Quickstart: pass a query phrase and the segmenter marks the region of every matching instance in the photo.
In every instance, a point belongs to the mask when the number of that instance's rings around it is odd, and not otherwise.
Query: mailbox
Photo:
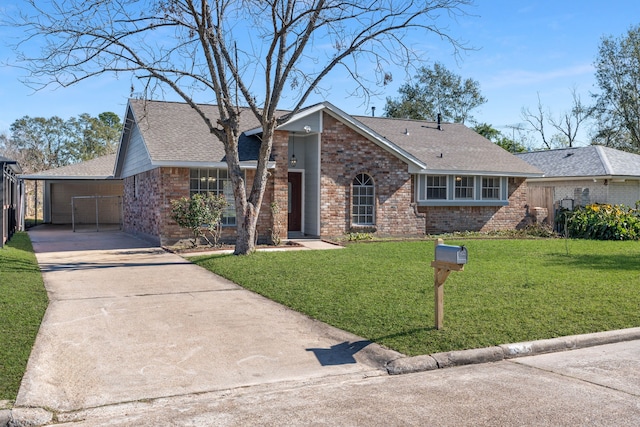
[[[463,246],[447,245],[441,244],[435,245],[435,261],[439,261],[444,262],[455,264],[467,264],[467,249]]]

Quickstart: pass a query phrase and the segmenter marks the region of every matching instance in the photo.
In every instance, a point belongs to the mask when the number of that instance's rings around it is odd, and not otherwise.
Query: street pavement
[[[38,227],[29,231],[51,301],[40,330],[13,410],[0,410],[0,425],[129,426],[189,426],[306,425],[321,426],[488,425],[595,425],[640,426],[640,328],[561,341],[512,345],[490,352],[502,356],[484,364],[482,349],[464,357],[454,354],[407,358],[360,338],[308,318],[261,297],[148,243],[121,232],[77,233],[53,227]],[[404,375],[388,375],[387,367],[400,365]],[[473,364],[437,370],[458,360]],[[514,357],[553,349],[566,350],[547,354]]]

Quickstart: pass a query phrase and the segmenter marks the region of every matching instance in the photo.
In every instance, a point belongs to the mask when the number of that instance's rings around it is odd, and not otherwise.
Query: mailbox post
[[[467,260],[467,250],[462,246],[458,246],[444,245],[443,239],[437,239],[435,242],[435,260],[430,263],[434,270],[435,318],[435,329],[439,330],[443,328],[444,310],[444,292],[443,285],[451,271],[463,271]]]

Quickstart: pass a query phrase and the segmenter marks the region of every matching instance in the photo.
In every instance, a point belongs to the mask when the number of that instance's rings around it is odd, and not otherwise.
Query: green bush
[[[224,211],[228,205],[224,196],[217,196],[210,193],[204,194],[195,194],[190,198],[183,197],[175,200],[171,200],[172,212],[172,218],[180,227],[189,229],[193,233],[194,245],[197,245],[197,239],[201,237],[205,239],[210,246],[217,246],[221,231],[221,224]],[[206,236],[207,232],[212,237],[213,243]]]
[[[636,203],[636,208],[631,208],[624,205],[592,204],[577,209],[573,211],[562,211],[558,216],[558,222],[563,229],[566,221],[569,237],[578,238],[604,240],[640,240],[640,212]]]

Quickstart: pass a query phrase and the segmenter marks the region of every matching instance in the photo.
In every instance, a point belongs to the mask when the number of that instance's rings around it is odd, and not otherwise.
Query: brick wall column
[[[273,201],[277,203],[281,211],[276,219],[270,214],[270,226],[273,231],[279,226],[280,231],[279,235],[280,239],[286,239],[288,227],[288,168],[289,164],[288,153],[288,149],[289,131],[276,131],[273,138],[272,155],[276,163],[275,170],[272,171],[273,180],[271,181],[273,186]]]

